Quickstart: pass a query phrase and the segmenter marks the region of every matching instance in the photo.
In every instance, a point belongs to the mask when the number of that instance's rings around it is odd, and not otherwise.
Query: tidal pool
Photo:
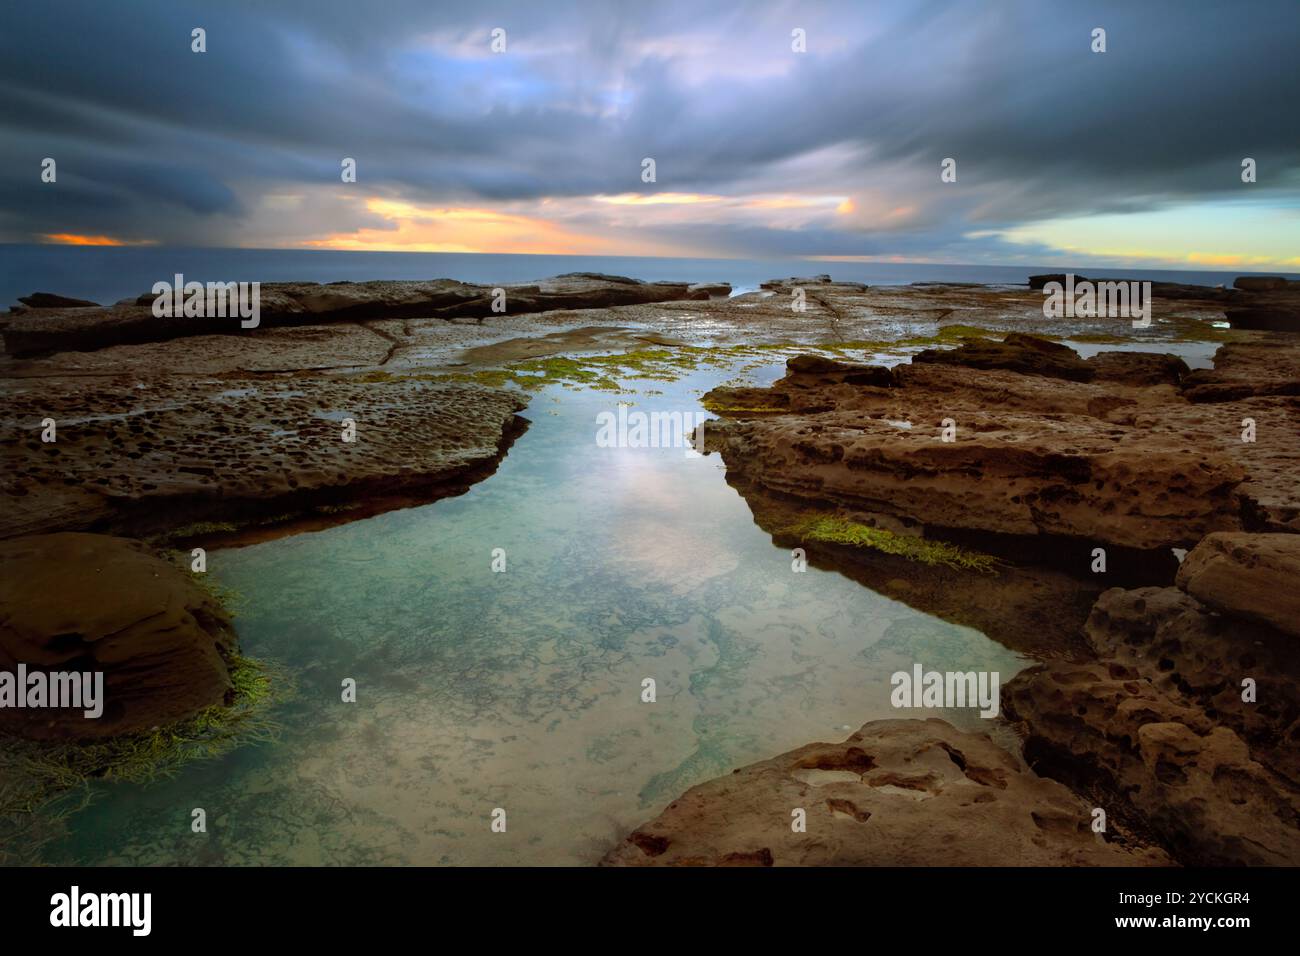
[[[629,400],[633,411],[701,412],[697,396],[727,376],[713,369],[670,382],[629,381],[638,394],[618,395],[553,387],[536,395],[525,415],[532,423],[494,475],[460,497],[209,555],[209,573],[241,596],[238,627],[245,653],[276,662],[296,677],[296,695],[275,708],[283,729],[277,742],[243,748],[146,787],[115,785],[70,821],[68,837],[46,848],[48,862],[103,864],[592,864],[619,839],[692,785],[812,741],[842,739],[869,719],[939,715],[968,730],[1008,732],[973,711],[894,710],[889,675],[919,662],[928,670],[997,670],[1004,684],[1028,661],[974,631],[928,616],[826,570],[792,571],[791,555],[754,524],[745,501],[726,482],[719,457],[688,456],[682,448],[603,448],[597,446],[597,415]],[[191,811],[206,810],[208,833],[191,833]],[[356,680],[357,702],[342,702],[343,679]],[[657,702],[641,702],[645,678],[657,682]],[[781,374],[776,365],[752,373],[762,385]],[[490,829],[495,808],[506,810],[505,833]],[[506,571],[493,572],[493,550],[504,549]]]

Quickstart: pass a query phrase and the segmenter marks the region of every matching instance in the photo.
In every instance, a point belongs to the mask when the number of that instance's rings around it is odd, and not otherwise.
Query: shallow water
[[[728,376],[714,370],[671,383],[628,383],[663,394],[614,395],[556,387],[538,394],[524,415],[533,422],[494,475],[463,496],[296,536],[209,554],[209,571],[243,598],[237,623],[245,653],[278,662],[297,675],[297,697],[278,706],[282,739],[190,767],[170,781],[145,787],[116,786],[72,821],[70,835],[46,853],[51,862],[282,864],[587,864],[693,784],[815,740],[840,740],[869,719],[940,715],[970,730],[998,729],[974,711],[893,710],[889,674],[920,661],[927,670],[998,670],[1004,684],[1026,661],[973,630],[944,623],[825,570],[792,571],[790,554],[753,524],[746,502],[726,484],[719,457],[688,456],[682,448],[599,448],[595,415],[631,400],[631,411],[698,411],[698,394]],[[194,807],[207,810],[208,834],[189,832]],[[357,680],[357,703],[341,702],[341,681]],[[493,808],[506,809],[506,833],[490,831]],[[657,683],[657,702],[640,701],[645,677]],[[505,549],[506,572],[491,571],[494,548]],[[781,374],[776,364],[753,374],[760,385]]]

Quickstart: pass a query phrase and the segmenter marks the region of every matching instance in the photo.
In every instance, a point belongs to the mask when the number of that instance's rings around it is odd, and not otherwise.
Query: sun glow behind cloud
[[[54,244],[83,246],[130,246],[151,245],[155,244],[153,240],[125,240],[103,235],[85,235],[69,233],[49,233],[43,235],[42,239],[47,243]]]

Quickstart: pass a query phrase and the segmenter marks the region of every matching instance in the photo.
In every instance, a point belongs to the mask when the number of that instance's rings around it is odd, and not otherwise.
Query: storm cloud
[[[677,0],[653,3],[225,2],[44,2],[6,5],[0,47],[0,241],[31,242],[69,234],[184,245],[283,246],[355,239],[360,247],[399,233],[404,210],[491,210],[620,251],[741,256],[895,256],[943,261],[987,261],[1052,253],[1027,225],[1109,215],[1139,216],[1184,207],[1256,210],[1300,231],[1300,6],[1291,0],[1226,3],[879,2],[715,4]],[[600,198],[676,194],[680,202],[618,204]],[[357,159],[358,183],[339,182],[341,158]],[[58,160],[57,185],[39,180],[44,156]],[[1242,157],[1257,160],[1258,182],[1241,183]],[[940,182],[940,162],[957,159],[958,182]],[[657,183],[641,182],[642,158],[656,159]],[[190,52],[194,27],[206,29],[207,53]],[[506,52],[489,49],[493,28],[506,30]],[[1089,48],[1096,27],[1106,29],[1106,53]],[[806,31],[807,53],[790,48],[795,28]]]

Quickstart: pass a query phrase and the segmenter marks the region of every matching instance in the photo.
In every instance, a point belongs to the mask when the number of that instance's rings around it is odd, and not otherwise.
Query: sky
[[[1128,265],[1155,268],[1300,271],[1300,0],[1121,0],[950,0],[713,3],[708,0],[465,2],[429,0],[208,0],[5,0],[0,10],[0,242],[908,261],[986,264]],[[205,30],[206,53],[192,51],[194,28]],[[341,181],[346,158],[356,160],[356,182]],[[1255,183],[1241,181],[1245,158],[1255,160]],[[46,158],[55,159],[55,182],[41,180]],[[940,177],[946,159],[955,160],[955,182]],[[1105,29],[1105,52],[1094,52],[1096,28]]]

